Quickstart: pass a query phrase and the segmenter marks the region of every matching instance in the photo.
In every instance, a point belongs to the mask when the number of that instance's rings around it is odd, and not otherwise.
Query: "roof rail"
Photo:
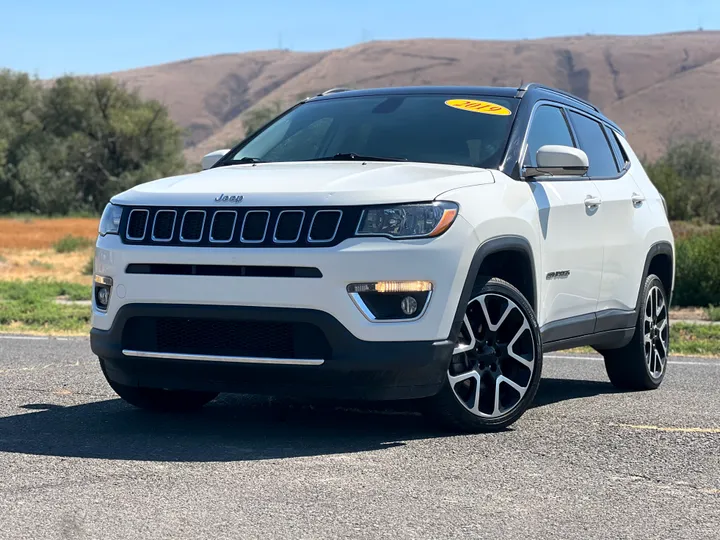
[[[335,88],[332,88],[321,93],[317,94],[317,97],[342,92],[353,90],[351,88],[339,87]]]
[[[518,88],[517,97],[521,97],[525,92],[531,89],[540,89],[560,95],[564,97],[581,103],[599,113],[602,112],[596,106],[591,103],[568,92],[537,83],[528,83]]]

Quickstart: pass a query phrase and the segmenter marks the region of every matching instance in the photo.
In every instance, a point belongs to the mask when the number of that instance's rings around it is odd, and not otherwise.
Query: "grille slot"
[[[162,353],[201,354],[254,357],[259,358],[288,358],[329,359],[331,355],[330,347],[324,333],[315,325],[304,322],[291,322],[198,318],[162,317],[133,317],[128,320],[123,330],[122,345],[124,349],[139,350]]]
[[[155,215],[152,232],[152,241],[167,242],[171,240],[173,235],[177,214],[176,210],[159,210]]]
[[[277,243],[292,243],[297,242],[300,237],[302,225],[304,220],[305,212],[301,210],[283,210],[279,215],[276,222],[273,240]]]
[[[251,210],[246,213],[241,232],[240,240],[244,243],[262,243],[265,239],[269,222],[270,212],[263,210]]]
[[[181,229],[180,240],[183,242],[200,242],[202,235],[206,216],[206,212],[202,210],[189,210],[184,213]]]
[[[129,213],[126,236],[129,240],[139,241],[144,239],[146,231],[149,211],[145,209],[134,209]]]
[[[342,216],[342,210],[320,210],[314,214],[310,227],[308,235],[308,242],[314,243],[327,242],[331,242],[335,237],[339,228]]]
[[[234,233],[237,217],[237,213],[234,211],[216,211],[213,217],[210,230],[210,242],[219,243],[227,243],[231,241]]]

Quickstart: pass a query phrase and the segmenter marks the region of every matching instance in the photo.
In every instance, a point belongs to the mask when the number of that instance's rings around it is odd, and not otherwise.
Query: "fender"
[[[508,235],[491,238],[482,243],[477,249],[471,262],[451,329],[450,335],[448,339],[454,342],[460,330],[465,314],[466,307],[469,301],[479,271],[485,259],[492,254],[503,251],[518,251],[527,255],[531,264],[533,291],[532,298],[527,299],[533,308],[537,312],[536,299],[537,295],[536,282],[535,260],[531,245],[526,238],[515,235]]]

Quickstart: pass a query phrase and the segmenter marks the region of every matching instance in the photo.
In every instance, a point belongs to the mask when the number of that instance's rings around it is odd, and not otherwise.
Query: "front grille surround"
[[[364,207],[253,207],[239,208],[217,207],[179,207],[124,207],[120,225],[120,237],[123,244],[182,247],[243,248],[293,248],[297,247],[320,248],[332,247],[355,236],[355,230]]]
[[[209,241],[212,243],[230,243],[233,238],[237,221],[237,212],[230,210],[219,210],[214,213],[210,224]],[[218,216],[223,216],[229,214],[233,216],[233,220],[228,239],[221,239],[215,238],[216,229],[215,229],[216,223]]]
[[[158,210],[155,215],[153,220],[153,224],[151,233],[151,237],[152,241],[157,242],[169,242],[172,240],[173,234],[177,220],[177,210]],[[172,223],[169,232],[169,236],[159,236],[156,234],[158,226],[158,218],[161,216],[167,215],[172,214]]]
[[[302,229],[305,219],[305,210],[282,210],[277,219],[273,235],[273,241],[276,243],[296,243],[299,239],[301,235]],[[282,224],[283,215],[287,215],[290,216],[296,214],[300,214],[300,221],[297,227],[297,233],[295,237],[291,239],[284,239],[278,238],[278,231]],[[289,219],[287,216],[285,219]]]
[[[140,241],[144,239],[147,231],[147,225],[149,217],[149,210],[145,209],[132,209],[129,214],[126,229],[126,237],[130,240],[136,240]],[[139,235],[135,234],[131,234],[131,229],[133,233],[137,232],[135,227],[140,223],[142,223],[142,234]]]
[[[267,232],[269,225],[271,214],[270,210],[251,210],[246,213],[244,217],[240,235],[240,242],[242,243],[259,244],[264,242],[267,236]],[[266,214],[264,230],[263,234],[261,239],[257,240],[246,239],[244,235],[247,222],[250,215],[254,215],[257,214]]]
[[[188,210],[184,213],[180,229],[180,241],[187,243],[198,243],[202,240],[207,213],[205,210]],[[186,223],[191,223],[188,219],[189,216],[193,216],[198,214],[202,214],[202,220],[201,224],[197,238],[191,238],[186,235]]]
[[[343,214],[342,210],[320,210],[315,213],[312,218],[308,232],[307,241],[310,243],[319,243],[332,242],[337,234],[339,228],[341,223]],[[337,213],[338,217],[333,233],[329,238],[325,239],[313,239],[313,228],[315,224],[317,217],[326,214],[330,214],[332,213]]]

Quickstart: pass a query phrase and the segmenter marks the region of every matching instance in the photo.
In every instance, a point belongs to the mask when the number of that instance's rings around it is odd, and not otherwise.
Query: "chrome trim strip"
[[[242,243],[255,243],[259,244],[265,241],[267,234],[271,212],[268,210],[250,210],[245,213],[243,220],[242,228],[241,226],[240,241]],[[262,239],[258,240],[246,240],[243,238],[244,230],[246,222],[248,215],[254,213],[263,213],[267,215],[265,227]]]
[[[180,232],[179,238],[181,242],[188,243],[197,243],[201,242],[204,231],[204,226],[206,219],[207,214],[205,210],[187,210],[183,215]],[[203,213],[203,219],[200,232],[200,237],[197,239],[185,239],[182,234],[185,220],[188,214],[192,213]]]
[[[377,319],[370,310],[361,298],[359,293],[348,293],[353,302],[367,320],[374,323],[400,323],[417,321],[419,319],[425,314],[431,301],[433,290],[428,291],[428,294],[424,306],[420,313],[415,318],[401,319]]]
[[[157,352],[141,351],[124,349],[121,353],[126,356],[142,358],[165,359],[172,359],[194,361],[207,361],[249,364],[282,365],[317,366],[324,364],[324,359],[297,359],[231,356],[209,355]]]
[[[174,228],[176,224],[177,214],[177,210],[169,210],[163,209],[157,211],[154,217],[153,224],[151,232],[151,240],[155,242],[170,242],[174,234]],[[157,218],[160,213],[168,213],[168,212],[173,214],[173,219],[170,233],[170,237],[166,239],[159,238],[155,236],[155,230]]]
[[[94,275],[94,281],[95,283],[111,287],[113,284],[113,279],[109,277],[99,275],[95,274],[97,275]]]
[[[232,241],[237,221],[237,211],[231,210],[217,210],[213,215],[211,222],[209,233],[209,241],[212,243],[229,243]],[[222,214],[223,213],[230,213],[234,215],[234,219],[232,227],[230,236],[228,240],[215,240],[212,235],[213,233],[213,228],[215,220],[218,214]]]
[[[287,243],[295,243],[299,240],[304,222],[305,216],[305,210],[284,210],[279,213],[275,226],[273,234],[273,242],[282,244]],[[278,240],[276,236],[281,217],[285,213],[300,213],[302,217],[298,228],[297,235],[293,240]]]
[[[133,241],[140,241],[144,239],[147,231],[147,227],[149,219],[149,210],[145,209],[134,209],[130,211],[126,228],[126,239]],[[132,216],[134,212],[142,212],[146,214],[144,227],[142,236],[138,237],[134,237],[130,236],[129,231],[129,227],[131,222]]]
[[[339,229],[343,214],[342,210],[337,209],[335,210],[319,210],[314,213],[308,232],[307,241],[309,243],[328,243],[332,242],[335,238]],[[338,213],[339,215],[333,235],[329,239],[325,240],[314,240],[311,238],[312,228],[316,217],[322,213]]]

